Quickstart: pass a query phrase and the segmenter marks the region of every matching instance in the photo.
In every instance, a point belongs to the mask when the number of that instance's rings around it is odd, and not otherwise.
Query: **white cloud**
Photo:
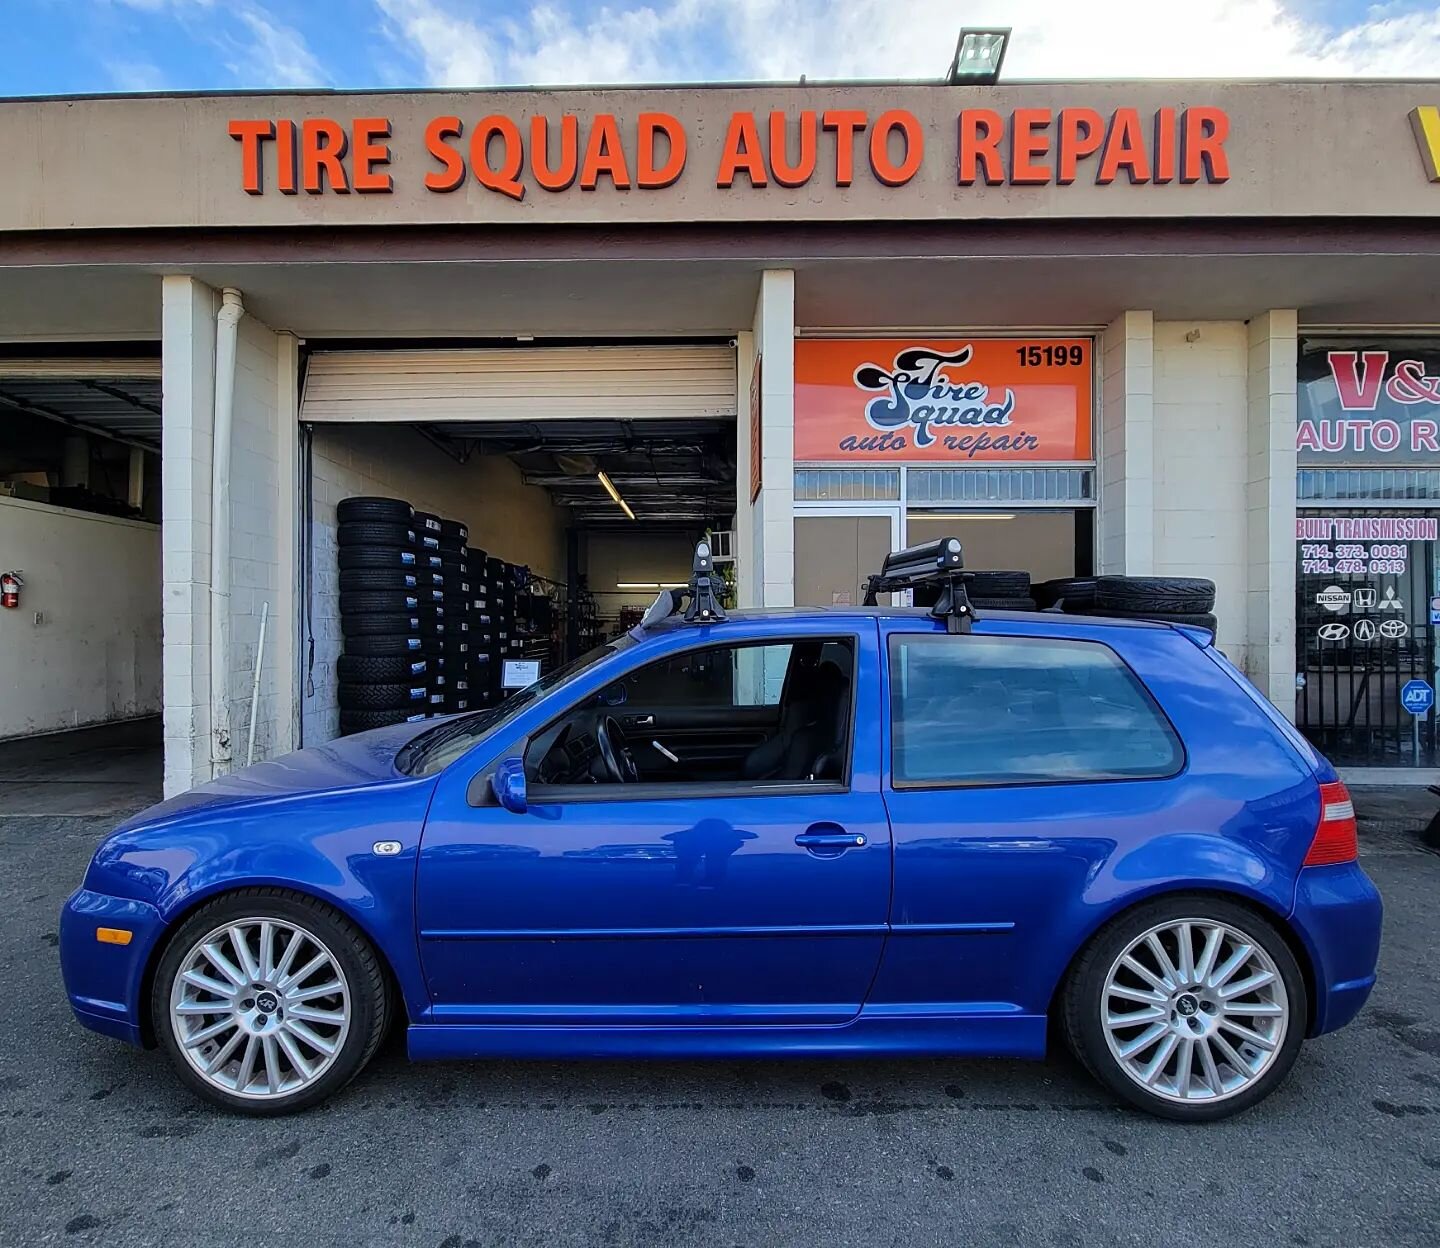
[[[598,8],[577,19],[548,0],[517,19],[477,22],[464,15],[462,0],[375,0],[388,19],[387,34],[418,57],[429,84],[477,85],[700,80],[708,78],[934,78],[946,70],[959,26],[1010,25],[1015,31],[1005,68],[1006,78],[1186,77],[1427,76],[1440,61],[1440,5],[1392,4],[1372,7],[1347,27],[1327,30],[1278,0],[971,0],[961,10],[950,0],[732,0],[722,7],[697,0],[656,0],[644,8]]]
[[[116,90],[124,92],[154,92],[166,89],[167,81],[162,71],[155,65],[144,61],[122,60],[111,60],[104,65]]]
[[[386,29],[391,39],[403,46],[408,44],[421,61],[428,85],[466,87],[493,85],[498,81],[497,66],[490,37],[475,23],[455,16],[429,0],[375,0],[387,20]]]
[[[277,21],[264,9],[254,5],[241,5],[236,11],[236,16],[251,36],[243,45],[244,60],[240,66],[230,66],[241,79],[253,75],[262,85],[280,87],[302,87],[322,85],[329,81],[329,77],[298,31]]]

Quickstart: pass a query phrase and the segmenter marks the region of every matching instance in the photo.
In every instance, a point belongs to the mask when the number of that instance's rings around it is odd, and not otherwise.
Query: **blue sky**
[[[967,25],[1008,24],[1016,29],[1006,67],[1007,77],[1435,75],[1440,64],[1440,4],[1403,0],[1379,6],[1339,0],[937,0],[654,0],[647,3],[526,0],[0,0],[0,95],[126,91],[315,87],[483,86],[501,84],[822,77],[927,77],[942,74],[962,15]]]

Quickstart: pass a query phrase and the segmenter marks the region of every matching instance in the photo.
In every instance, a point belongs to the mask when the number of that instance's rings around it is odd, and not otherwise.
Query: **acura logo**
[[[1349,637],[1350,633],[1349,626],[1343,623],[1335,622],[1321,625],[1317,632],[1321,641],[1340,641]]]

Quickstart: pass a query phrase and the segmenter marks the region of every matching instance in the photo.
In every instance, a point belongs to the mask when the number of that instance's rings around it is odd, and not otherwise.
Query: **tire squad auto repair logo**
[[[967,342],[884,340],[801,340],[796,343],[795,457],[802,461],[965,462],[1066,462],[1090,458],[1091,343],[1084,339],[1047,340],[981,339]]]

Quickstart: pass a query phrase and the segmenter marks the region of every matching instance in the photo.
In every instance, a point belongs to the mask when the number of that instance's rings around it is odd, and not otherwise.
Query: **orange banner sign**
[[[1088,339],[935,339],[915,337],[877,340],[798,340],[795,345],[795,458],[797,462],[1039,463],[1085,461],[1092,458],[1092,342]]]

